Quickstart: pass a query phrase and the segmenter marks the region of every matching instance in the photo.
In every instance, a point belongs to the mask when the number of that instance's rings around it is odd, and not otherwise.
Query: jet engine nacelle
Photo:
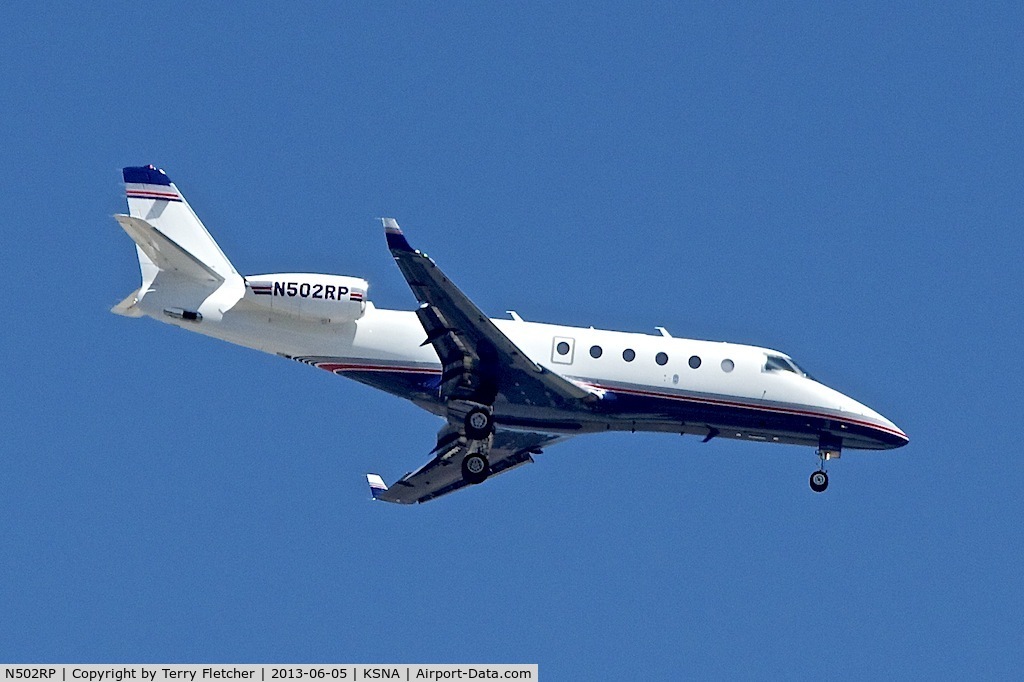
[[[290,315],[304,319],[335,323],[355,321],[364,313],[368,282],[359,278],[344,276],[309,273],[282,273],[278,274],[257,275],[246,277],[246,287],[245,300],[274,312]]]

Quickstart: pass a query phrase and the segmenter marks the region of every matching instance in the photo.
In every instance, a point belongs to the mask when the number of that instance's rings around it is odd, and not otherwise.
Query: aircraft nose
[[[910,440],[906,433],[891,421],[880,415],[881,420],[888,428],[886,435],[882,440],[888,444],[893,448],[897,448],[902,447],[908,444]]]
[[[852,447],[858,447],[870,449],[892,449],[905,446],[910,440],[906,433],[883,415],[864,404],[832,388],[819,384],[819,389],[824,403],[830,405],[842,413],[849,415],[849,423],[843,428],[848,429],[849,437]]]
[[[905,446],[909,443],[909,438],[904,431],[897,426],[893,422],[874,410],[862,404],[857,403],[862,409],[862,415],[871,423],[874,428],[875,436],[879,442],[889,448],[897,448]]]

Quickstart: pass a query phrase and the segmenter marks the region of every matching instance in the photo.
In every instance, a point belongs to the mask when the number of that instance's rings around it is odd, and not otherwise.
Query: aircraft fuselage
[[[514,313],[510,319],[490,319],[425,254],[412,248],[394,218],[382,219],[387,245],[420,307],[414,311],[379,310],[367,298],[369,283],[357,277],[308,273],[282,273],[241,277],[164,171],[152,166],[123,169],[129,214],[114,217],[135,243],[143,284],[112,310],[120,315],[149,317],[219,339],[299,361],[402,397],[445,419],[429,461],[389,487],[378,474],[366,474],[374,499],[406,504],[428,501],[527,463],[543,448],[581,433],[627,430],[695,434],[708,441],[716,437],[815,446],[822,462],[839,456],[842,449],[882,450],[906,445],[908,437],[889,420],[857,401],[814,380],[786,355],[767,348],[672,337],[663,329],[655,335],[527,322]],[[810,477],[811,488],[820,493],[828,487],[827,473],[823,466]]]
[[[798,372],[766,368],[767,357],[789,357],[770,349],[738,344],[530,322],[514,319],[493,319],[494,324],[536,363],[547,367],[601,396],[590,409],[560,410],[508,402],[500,393],[493,406],[497,426],[570,434],[612,430],[684,433],[733,439],[818,446],[824,434],[840,440],[843,448],[878,450],[902,446],[909,440],[893,423],[861,403]],[[180,321],[158,310],[146,311],[156,319],[241,345],[297,360],[404,398],[442,417],[445,408],[437,393],[442,367],[413,311],[378,309],[368,302],[360,319],[333,325],[269,312],[242,301],[217,323]]]

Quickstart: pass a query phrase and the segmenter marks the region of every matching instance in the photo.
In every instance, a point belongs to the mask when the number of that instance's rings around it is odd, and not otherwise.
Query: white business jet
[[[695,434],[705,442],[721,438],[814,446],[821,464],[810,476],[810,488],[821,493],[829,484],[824,462],[839,457],[843,449],[885,450],[904,446],[909,438],[888,419],[859,402],[815,380],[787,355],[767,348],[673,337],[663,328],[655,335],[527,322],[510,310],[510,319],[489,319],[425,254],[412,248],[394,219],[382,219],[388,246],[420,305],[414,312],[378,309],[367,298],[368,282],[357,277],[298,273],[240,276],[167,175],[153,166],[123,168],[129,214],[114,217],[136,244],[143,285],[112,310],[130,317],[146,316],[186,329],[318,367],[407,399],[444,420],[428,462],[388,487],[378,474],[366,475],[373,498],[407,504],[428,501],[528,463],[546,447],[580,434],[610,431],[644,431]]]

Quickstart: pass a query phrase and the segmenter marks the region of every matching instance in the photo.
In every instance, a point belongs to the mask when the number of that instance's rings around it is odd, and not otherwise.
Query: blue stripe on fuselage
[[[580,410],[580,423],[599,421],[603,415],[617,428],[630,428],[625,425],[634,419],[640,431],[645,424],[678,424],[692,427],[709,426],[721,429],[723,438],[742,432],[743,437],[762,435],[785,437],[786,433],[814,441],[821,433],[829,433],[843,438],[847,447],[861,449],[886,449],[900,447],[908,442],[906,438],[855,418],[819,413],[808,407],[762,406],[746,404],[726,398],[718,399],[676,394],[665,394],[647,390],[606,389],[605,397],[589,410]],[[400,397],[420,402],[440,403],[438,391],[441,379],[437,371],[391,371],[374,368],[373,370],[339,369],[336,373]],[[500,403],[496,408],[495,418],[499,422],[534,428],[542,431],[545,423],[559,431],[575,431],[570,414],[559,420],[532,420],[521,417],[502,417]]]
[[[751,405],[725,399],[720,400],[690,396],[658,394],[641,395],[609,389],[604,400],[614,393],[615,401],[608,406],[607,412],[623,419],[635,414],[639,419],[660,420],[689,425],[708,425],[724,429],[748,435],[798,434],[816,437],[819,433],[831,433],[843,438],[850,448],[881,449],[900,447],[908,442],[906,438],[852,417],[848,418],[815,412],[813,408]],[[602,400],[597,409],[606,404]]]

